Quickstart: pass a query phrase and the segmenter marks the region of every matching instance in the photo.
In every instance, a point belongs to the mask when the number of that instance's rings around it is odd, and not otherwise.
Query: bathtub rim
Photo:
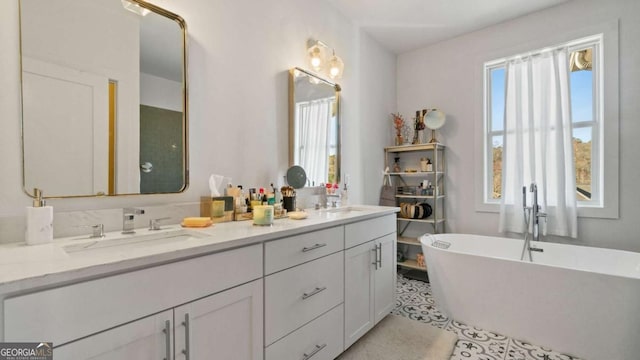
[[[549,264],[538,262],[531,262],[514,258],[484,254],[479,254],[474,252],[446,249],[444,249],[432,246],[432,244],[423,242],[423,239],[428,238],[428,235],[433,236],[439,239],[440,236],[451,237],[462,235],[483,238],[491,238],[495,239],[515,241],[519,242],[520,246],[524,246],[524,240],[520,239],[496,236],[465,233],[454,233],[432,234],[427,233],[417,237],[425,253],[423,245],[426,245],[432,251],[437,251],[489,258],[499,260],[509,261],[553,268],[558,268],[575,271],[598,274],[636,280],[640,280],[640,273],[635,276],[628,274],[624,274],[608,272],[596,271],[575,267],[553,264]],[[596,247],[581,245],[568,244],[553,242],[535,242],[534,244],[548,244],[552,246],[558,246],[579,247],[583,248],[594,249],[611,252],[620,252],[630,254],[639,257],[638,265],[640,266],[640,253],[624,250]],[[441,240],[447,241],[445,238]]]

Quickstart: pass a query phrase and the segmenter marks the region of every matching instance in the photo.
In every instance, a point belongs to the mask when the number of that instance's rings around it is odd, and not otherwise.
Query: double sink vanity
[[[396,207],[353,206],[309,211],[305,220],[279,219],[270,227],[253,226],[249,221],[221,223],[209,228],[184,228],[150,223],[151,229],[130,229],[104,234],[100,225],[97,234],[56,239],[48,244],[29,246],[18,242],[0,246],[0,342],[52,342],[56,360],[106,359],[179,359],[282,360],[334,359],[363,335],[395,307],[396,257]],[[19,0],[22,85],[23,188],[30,197],[32,188],[43,189],[50,198],[64,198],[177,193],[185,191],[189,183],[188,143],[186,22],[178,15],[141,0],[86,1],[82,6],[70,6],[67,0],[45,1]],[[289,73],[289,163],[306,167],[310,183],[340,183],[339,86],[297,67]],[[312,102],[331,111],[312,111],[327,116],[311,119],[331,124],[325,147],[314,158],[327,160],[327,166],[304,162],[301,155],[307,141],[315,141],[319,134],[300,135],[298,109]],[[119,41],[94,42],[108,32]],[[155,68],[170,70],[159,75]],[[159,40],[163,47],[151,46]]]
[[[107,233],[104,238],[74,237],[54,240],[52,244],[32,246],[13,244],[3,246],[0,252],[0,293],[2,321],[0,340],[7,342],[52,342],[56,359],[264,359],[334,359],[391,311],[395,305],[396,207],[354,206],[334,209],[308,210],[309,216],[303,220],[280,219],[269,227],[252,226],[249,222],[224,223],[201,229],[166,226],[159,230],[136,229],[136,234]]]

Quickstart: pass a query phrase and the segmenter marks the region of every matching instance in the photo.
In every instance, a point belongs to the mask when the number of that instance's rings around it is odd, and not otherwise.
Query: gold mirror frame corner
[[[188,42],[187,23],[180,15],[143,0],[128,0],[139,5],[142,7],[176,22],[181,29],[182,55],[182,63],[183,84],[182,88],[183,118],[183,185],[180,190],[175,192],[151,193],[123,193],[107,194],[103,193],[80,195],[60,195],[48,196],[43,193],[43,199],[61,199],[84,198],[113,197],[124,196],[178,194],[184,192],[189,189],[190,181],[189,154],[189,105],[188,96],[189,92],[188,81]],[[27,189],[25,171],[24,133],[23,114],[24,112],[22,95],[23,89],[23,55],[22,32],[22,0],[18,0],[18,28],[20,36],[18,40],[19,54],[20,102],[20,139],[22,152],[21,156],[22,184],[22,191],[29,197],[35,199],[34,189]]]

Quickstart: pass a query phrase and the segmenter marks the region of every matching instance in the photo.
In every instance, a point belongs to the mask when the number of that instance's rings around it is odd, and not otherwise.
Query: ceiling
[[[565,2],[570,0],[326,0],[358,25],[386,48],[397,54],[421,48],[437,42],[451,38],[530,13]]]

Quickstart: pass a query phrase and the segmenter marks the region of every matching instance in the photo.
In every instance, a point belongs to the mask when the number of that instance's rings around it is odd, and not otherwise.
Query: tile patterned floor
[[[579,359],[538,346],[463,324],[447,317],[438,311],[434,304],[429,283],[410,279],[398,274],[397,289],[397,303],[393,314],[401,315],[416,320],[456,333],[459,338],[450,360],[579,360]]]

